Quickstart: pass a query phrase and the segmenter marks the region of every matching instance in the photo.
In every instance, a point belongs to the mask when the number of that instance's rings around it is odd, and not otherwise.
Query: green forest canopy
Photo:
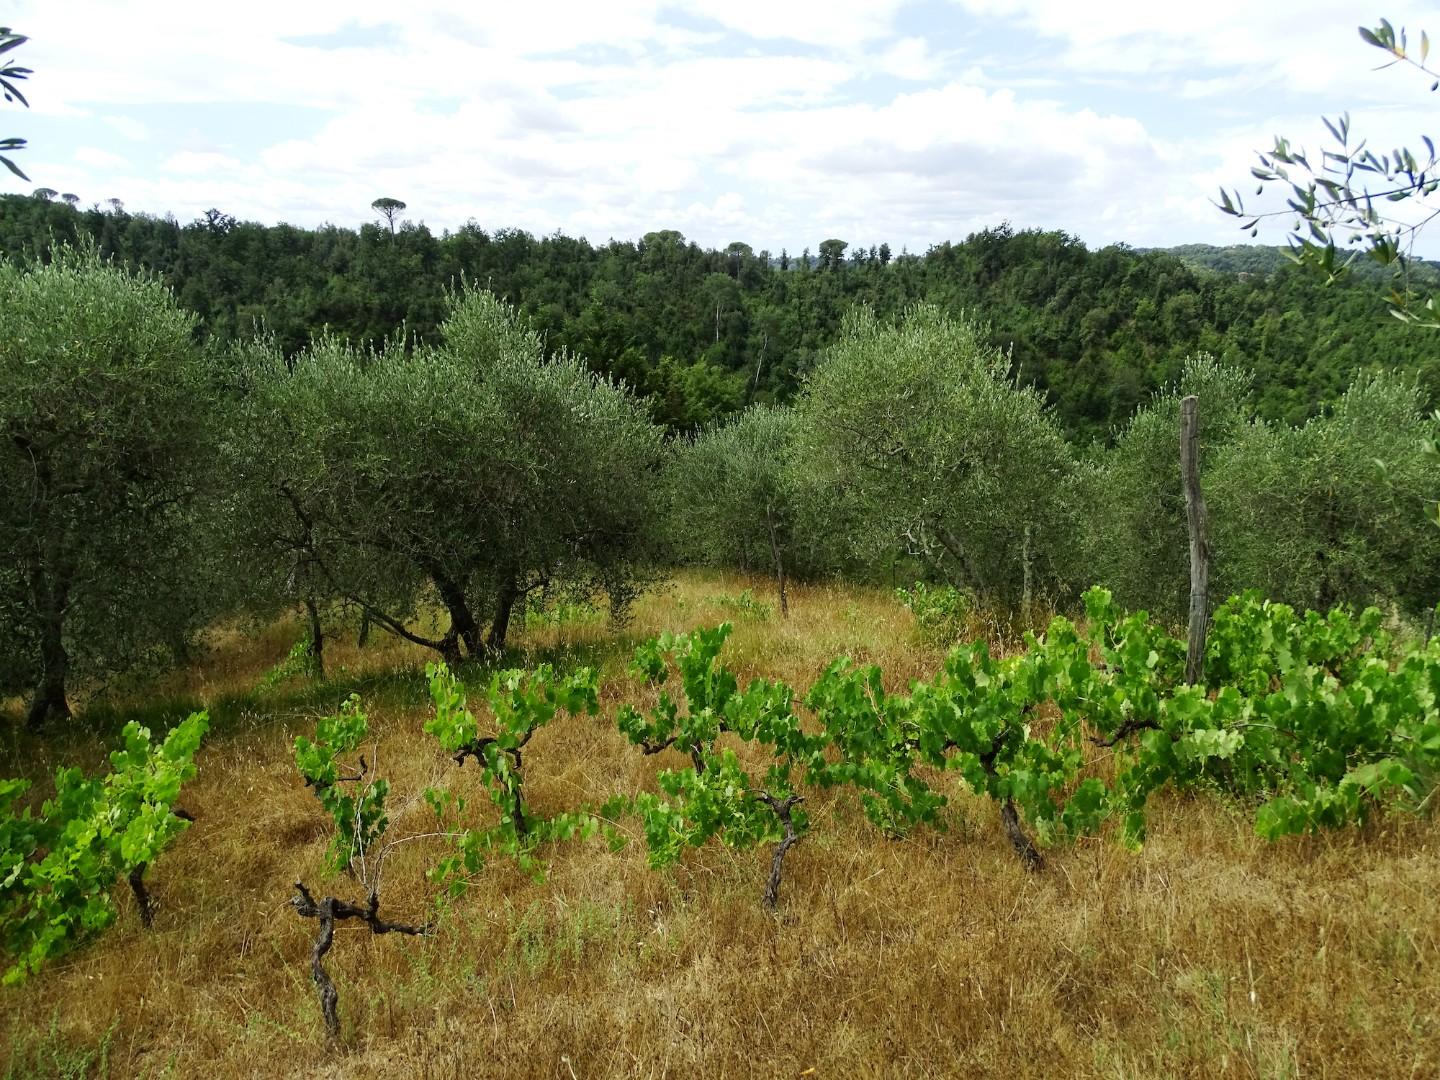
[[[308,229],[243,222],[214,209],[191,223],[128,213],[118,204],[82,210],[40,194],[0,197],[0,251],[15,259],[46,258],[55,245],[87,237],[126,267],[157,272],[172,286],[182,307],[199,314],[198,337],[223,346],[266,329],[286,355],[295,355],[320,328],[356,345],[374,344],[400,334],[423,345],[438,343],[449,291],[463,281],[489,288],[518,307],[552,354],[570,352],[650,396],[654,417],[675,429],[690,430],[756,402],[789,401],[822,351],[837,340],[845,314],[863,303],[884,320],[923,300],[982,322],[988,343],[1004,350],[1018,379],[1041,390],[1069,436],[1109,438],[1153,391],[1179,377],[1185,356],[1205,352],[1254,372],[1254,404],[1262,418],[1301,422],[1341,395],[1358,372],[1381,368],[1415,374],[1427,404],[1440,403],[1440,368],[1435,339],[1390,319],[1380,292],[1364,279],[1327,286],[1286,263],[1277,249],[1247,246],[1140,251],[1119,244],[1094,251],[1065,233],[994,227],[918,255],[831,239],[801,253],[758,251],[743,243],[707,250],[671,230],[598,245],[581,238],[467,226],[437,235],[421,224]]]

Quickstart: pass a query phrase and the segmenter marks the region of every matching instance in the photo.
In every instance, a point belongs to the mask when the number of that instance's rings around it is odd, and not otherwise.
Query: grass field
[[[141,931],[127,891],[116,927],[20,988],[0,991],[5,1076],[601,1077],[1000,1076],[1073,1077],[1440,1077],[1440,827],[1434,818],[1379,820],[1363,830],[1269,845],[1251,835],[1249,808],[1211,797],[1156,799],[1147,847],[1133,855],[1107,837],[1052,852],[1043,873],[1027,873],[1007,843],[992,805],[956,795],[945,830],[888,840],[866,822],[851,792],[808,792],[813,830],[790,854],[777,917],[759,904],[769,850],[737,854],[713,844],[667,872],[648,869],[641,843],[613,853],[600,841],[557,847],[542,883],[497,860],[424,939],[340,929],[328,965],[339,988],[343,1044],[327,1051],[307,962],[315,926],[288,906],[293,880],[358,900],[353,884],[325,873],[326,821],[293,766],[292,741],[355,689],[366,699],[381,773],[391,778],[391,836],[427,828],[424,786],[476,787],[474,769],[457,769],[419,729],[429,712],[421,651],[379,634],[362,653],[347,642],[330,649],[328,681],[253,689],[294,642],[295,626],[220,636],[205,662],[92,710],[109,728],[134,715],[157,722],[201,702],[212,708],[213,728],[181,802],[198,818],[148,877],[160,905],[153,932]],[[738,624],[723,657],[743,677],[783,678],[802,690],[839,653],[881,664],[896,687],[934,671],[940,654],[915,643],[910,615],[885,591],[835,587],[795,588],[788,622],[717,602],[748,587],[769,602],[765,581],[686,574],[639,603],[634,623],[618,634],[599,619],[530,627],[515,639],[526,660],[599,663],[604,673],[601,717],[560,717],[526,748],[527,795],[541,812],[647,787],[678,751],[645,758],[613,728],[614,707],[646,695],[625,667],[633,644],[654,633],[732,619]],[[42,775],[62,761],[96,765],[107,747],[94,735],[35,741],[7,729],[0,775]],[[405,921],[425,919],[434,891],[421,874],[436,852],[413,843],[387,869],[383,912]]]

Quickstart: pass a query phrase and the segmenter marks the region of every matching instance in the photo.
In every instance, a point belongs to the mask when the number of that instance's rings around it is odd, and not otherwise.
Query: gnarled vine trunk
[[[412,925],[389,922],[380,918],[378,894],[372,890],[363,906],[330,896],[317,901],[302,882],[295,882],[294,887],[298,894],[289,901],[301,917],[318,919],[319,926],[311,955],[311,976],[317,990],[328,1041],[333,1045],[339,1041],[338,989],[322,963],[333,944],[336,920],[358,920],[364,922],[373,934],[398,933],[408,935],[427,935],[433,930],[430,924]]]

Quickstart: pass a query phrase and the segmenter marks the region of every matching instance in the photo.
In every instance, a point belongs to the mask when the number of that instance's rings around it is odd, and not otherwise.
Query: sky
[[[1349,111],[1353,128],[1386,149],[1440,134],[1428,78],[1410,68],[1375,69],[1386,57],[1360,40],[1356,25],[1390,22],[1440,35],[1440,3],[1395,5],[1373,12],[1329,0],[1205,0],[1204,4],[1141,0],[510,0],[389,0],[18,0],[0,18],[30,39],[17,58],[35,72],[24,86],[31,108],[0,104],[0,134],[30,140],[16,159],[31,179],[0,181],[0,191],[73,191],[85,206],[120,198],[127,210],[191,220],[212,206],[244,220],[353,226],[375,218],[369,203],[383,195],[407,202],[405,217],[438,231],[467,223],[610,240],[671,228],[708,247],[744,241],[757,250],[798,252],[830,237],[915,251],[997,224],[1063,230],[1094,246],[1122,242],[1141,247],[1249,239],[1210,203],[1221,184],[1254,192],[1248,169],[1279,132],[1316,151],[1326,140],[1319,118]],[[1285,224],[1264,227],[1259,241],[1282,242]]]

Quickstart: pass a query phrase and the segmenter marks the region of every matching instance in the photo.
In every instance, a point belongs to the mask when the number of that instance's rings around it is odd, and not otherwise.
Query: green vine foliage
[[[1207,645],[1206,684],[1186,687],[1178,678],[1184,647],[1141,617],[1119,618],[1105,593],[1095,589],[1088,597],[1093,636],[1102,655],[1086,695],[1116,739],[1120,762],[1113,799],[1127,812],[1126,835],[1143,840],[1143,807],[1149,794],[1167,782],[1179,788],[1212,788],[1256,803],[1255,831],[1267,839],[1361,823],[1383,806],[1418,808],[1433,788],[1440,765],[1440,648],[1425,645],[1395,656],[1376,609],[1299,614],[1287,605],[1269,603],[1253,592],[1232,598],[1216,610]]]
[[[338,713],[319,720],[314,741],[299,735],[295,742],[295,759],[300,772],[335,825],[336,833],[329,848],[328,860],[333,869],[342,872],[354,870],[357,863],[363,867],[367,853],[383,835],[388,825],[384,804],[390,788],[386,779],[366,780],[369,767],[362,754],[354,775],[341,775],[339,756],[357,752],[368,736],[368,718],[362,709],[360,695],[352,693],[342,705]],[[354,784],[348,792],[343,784]]]
[[[956,647],[933,677],[887,692],[881,669],[837,659],[808,689],[803,721],[789,685],[757,679],[744,688],[720,659],[731,625],[657,637],[637,648],[631,670],[658,691],[651,709],[622,705],[614,718],[620,732],[647,755],[673,751],[689,758],[688,767],[660,770],[655,790],[613,797],[601,807],[538,814],[525,799],[523,753],[534,734],[560,713],[598,713],[598,678],[590,668],[562,677],[549,668],[499,671],[485,689],[485,724],[471,710],[464,686],[442,663],[427,668],[434,714],[424,727],[459,764],[476,761],[493,823],[475,825],[463,794],[450,790],[425,792],[453,849],[432,868],[431,877],[457,896],[493,855],[504,855],[538,878],[542,845],[603,834],[622,844],[617,817],[639,818],[651,866],[666,866],[713,839],[740,850],[776,843],[766,903],[773,908],[784,854],[811,826],[800,804],[808,789],[854,787],[869,820],[890,834],[903,834],[918,826],[944,827],[951,778],[996,807],[1013,847],[1030,868],[1043,865],[1039,849],[1110,831],[1132,849],[1144,844],[1149,800],[1161,788],[1218,793],[1251,810],[1257,835],[1268,839],[1363,823],[1378,812],[1423,810],[1440,778],[1440,642],[1396,649],[1377,610],[1300,613],[1252,593],[1234,597],[1215,610],[1202,683],[1184,682],[1186,644],[1144,611],[1125,613],[1106,589],[1087,592],[1083,620],[1058,617],[1014,654],[997,655],[983,642]],[[365,718],[354,700],[323,723],[314,743],[297,739],[297,760],[337,820],[336,863],[372,842],[385,823],[379,800],[370,811],[341,793],[337,755],[354,751],[365,736]],[[89,788],[61,786],[67,797],[84,805]]]
[[[911,612],[915,619],[917,636],[927,645],[951,646],[963,637],[973,611],[972,598],[951,585],[932,586],[918,580],[912,588],[899,587],[895,591],[896,599]]]
[[[616,718],[620,730],[633,744],[652,754],[671,747],[691,755],[691,768],[662,770],[656,778],[660,791],[612,801],[606,812],[635,814],[642,820],[650,863],[657,868],[675,862],[687,848],[698,847],[715,837],[737,850],[804,835],[809,830],[808,816],[791,801],[782,817],[775,805],[798,795],[797,775],[824,762],[824,737],[806,735],[792,707],[793,692],[786,684],[755,680],[742,692],[734,674],[717,659],[732,629],[727,623],[681,635],[668,634],[639,646],[631,669],[655,687],[667,685],[673,672],[678,673],[684,704],[662,689],[657,703],[647,714],[623,705]],[[771,762],[759,780],[732,749],[716,744],[727,733],[767,754]]]
[[[111,771],[105,776],[86,777],[78,768],[57,771],[54,795],[35,813],[19,804],[31,785],[25,780],[0,780],[0,941],[5,961],[3,982],[19,983],[49,960],[109,926],[117,916],[111,893],[116,882],[135,871],[143,872],[189,823],[173,811],[183,784],[195,775],[194,756],[208,727],[208,714],[198,711],[176,726],[157,745],[148,729],[132,721],[123,729],[123,747],[110,755]]]
[[[902,834],[917,824],[934,824],[947,799],[914,773],[920,732],[911,714],[909,696],[885,693],[882,670],[873,664],[857,668],[848,658],[834,661],[809,690],[805,702],[822,723],[826,739],[836,749],[838,759],[827,763],[822,756],[809,776],[822,787],[852,785],[859,790],[862,806],[869,820],[890,835]]]
[[[1085,693],[1095,672],[1088,660],[1089,644],[1065,618],[1056,618],[1042,638],[1027,634],[1025,652],[996,658],[984,642],[955,648],[934,680],[913,684],[909,694],[886,694],[878,667],[855,668],[843,661],[831,666],[806,697],[838,752],[838,760],[816,775],[827,785],[847,783],[858,787],[868,817],[887,832],[901,833],[918,824],[943,825],[940,812],[949,799],[915,771],[922,766],[958,772],[968,788],[1020,813],[1046,843],[1062,835],[1096,832],[1112,804],[1105,783],[1097,777],[1078,778],[1087,758]]]
[[[1440,650],[1433,644],[1410,649],[1392,660],[1391,642],[1381,629],[1381,613],[1372,607],[1356,615],[1338,608],[1323,616],[1264,601],[1255,593],[1232,599],[1217,612],[1208,654],[1215,659],[1211,693],[1176,695],[1168,722],[1183,740],[1201,731],[1214,731],[1220,783],[1231,790],[1264,798],[1256,816],[1256,832],[1269,838],[1361,823],[1385,805],[1417,807],[1433,787],[1440,767],[1440,714],[1436,708],[1440,683]],[[1193,779],[1193,761],[1180,760],[1174,776],[1181,785]]]
[[[260,690],[269,690],[294,677],[311,677],[317,675],[318,671],[314,656],[314,648],[312,640],[307,636],[296,642],[291,648],[284,659],[267,671],[258,685]]]
[[[484,693],[496,733],[480,736],[480,723],[469,707],[464,687],[444,663],[432,663],[426,668],[434,714],[423,726],[460,765],[472,756],[480,769],[486,795],[498,814],[495,824],[478,828],[466,823],[467,800],[456,792],[427,789],[425,798],[454,842],[454,850],[431,870],[431,879],[445,884],[450,895],[459,895],[493,853],[509,857],[524,871],[538,877],[544,871],[535,851],[548,842],[591,837],[601,830],[601,821],[586,808],[546,815],[535,814],[524,798],[522,750],[534,734],[563,710],[573,715],[598,713],[598,674],[586,667],[560,678],[548,664],[529,672],[512,668],[494,674]]]
[[[1108,809],[1103,781],[1093,776],[1076,783],[1086,757],[1079,693],[1093,670],[1085,660],[1087,645],[1067,619],[1055,618],[1042,640],[1027,634],[1025,653],[996,659],[984,643],[954,650],[933,682],[915,685],[912,697],[913,722],[920,728],[919,753],[928,764],[959,770],[969,789],[1002,803],[1012,802],[1038,831],[1043,844],[1055,836],[1095,832]]]
[[[1361,823],[1382,805],[1421,807],[1440,773],[1440,646],[1431,645],[1394,657],[1377,610],[1299,614],[1252,593],[1233,598],[1216,611],[1207,651],[1207,683],[1190,687],[1182,682],[1185,645],[1145,613],[1123,614],[1105,589],[1088,592],[1084,633],[1061,617],[1017,655],[996,659],[983,643],[954,649],[938,676],[904,694],[886,694],[880,670],[837,662],[824,673],[806,696],[837,754],[811,773],[816,782],[857,786],[868,817],[885,830],[900,833],[917,824],[938,824],[947,797],[916,772],[922,766],[957,770],[969,790],[1015,808],[1043,844],[1097,831],[1118,815],[1121,839],[1130,847],[1144,843],[1147,799],[1161,786],[1216,790],[1254,803],[1256,832],[1267,838]],[[1100,759],[1113,754],[1109,780]]]

